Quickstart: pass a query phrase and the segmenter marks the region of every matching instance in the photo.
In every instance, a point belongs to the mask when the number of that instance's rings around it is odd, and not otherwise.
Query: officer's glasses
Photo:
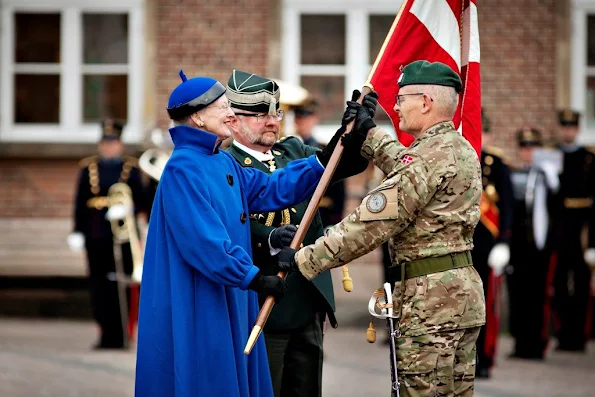
[[[258,114],[246,113],[235,112],[236,117],[237,116],[241,116],[252,117],[256,118],[256,121],[260,123],[261,122],[265,122],[269,120],[269,117],[273,117],[277,121],[283,120],[284,112],[283,110],[279,110],[275,115],[266,114],[262,113]]]
[[[405,96],[412,96],[427,95],[426,93],[413,93],[409,94],[397,94],[395,97],[395,101],[398,106],[401,106]],[[428,96],[432,102],[434,100],[428,95]]]

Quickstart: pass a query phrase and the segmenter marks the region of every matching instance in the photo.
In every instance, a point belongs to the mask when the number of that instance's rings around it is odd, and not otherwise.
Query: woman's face
[[[195,123],[202,129],[218,136],[222,140],[230,137],[232,133],[230,124],[234,116],[227,98],[226,95],[222,95],[219,99],[209,105],[192,116]]]

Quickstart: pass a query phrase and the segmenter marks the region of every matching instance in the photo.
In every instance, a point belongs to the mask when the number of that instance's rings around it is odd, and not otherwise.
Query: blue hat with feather
[[[188,79],[181,70],[179,74],[182,81],[172,92],[168,101],[167,109],[170,119],[175,120],[179,120],[189,116],[206,107],[217,100],[226,92],[226,88],[221,83],[214,79],[201,76]]]

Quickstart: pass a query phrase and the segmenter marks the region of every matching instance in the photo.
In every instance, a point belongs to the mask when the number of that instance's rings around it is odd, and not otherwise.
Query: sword
[[[399,329],[395,329],[393,314],[392,288],[390,283],[385,283],[384,285],[386,304],[387,302],[387,315],[386,319],[389,336],[390,364],[391,374],[391,379],[392,397],[400,397],[399,388],[400,384],[398,380],[396,345],[395,338],[400,335]]]

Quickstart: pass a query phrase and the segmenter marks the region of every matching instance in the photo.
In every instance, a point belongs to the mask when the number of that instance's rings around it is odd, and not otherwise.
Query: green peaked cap
[[[275,114],[279,108],[279,103],[280,93],[278,84],[273,80],[253,74],[238,70],[233,70],[227,85],[227,96],[233,108],[249,111],[261,113]]]
[[[447,65],[439,62],[430,63],[429,61],[423,60],[410,63],[402,69],[402,73],[397,82],[400,88],[409,85],[437,85],[453,87],[458,94],[462,89],[462,83],[458,74]]]

